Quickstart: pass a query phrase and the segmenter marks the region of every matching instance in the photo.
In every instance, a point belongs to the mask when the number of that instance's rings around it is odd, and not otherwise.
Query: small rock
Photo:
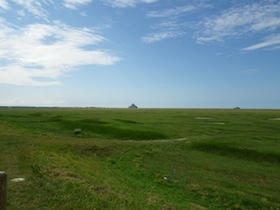
[[[76,128],[78,129],[74,129],[74,131],[73,131],[75,135],[81,134],[82,133],[82,129]]]

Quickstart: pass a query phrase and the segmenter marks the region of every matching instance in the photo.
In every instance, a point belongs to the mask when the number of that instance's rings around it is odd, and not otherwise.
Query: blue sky
[[[0,105],[39,106],[85,106],[108,107],[127,107],[132,103],[145,108],[151,107],[184,108],[230,108],[238,106],[242,108],[280,108],[280,0],[274,0],[161,0],[48,0],[0,0]]]

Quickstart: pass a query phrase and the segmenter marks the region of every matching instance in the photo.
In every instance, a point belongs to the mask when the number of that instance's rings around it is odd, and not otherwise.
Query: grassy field
[[[5,171],[8,175],[8,210],[27,210],[50,209],[57,210],[128,209],[229,209],[280,209],[280,110],[230,110],[174,109],[0,109],[0,171]],[[12,182],[13,178],[25,178],[24,182]]]

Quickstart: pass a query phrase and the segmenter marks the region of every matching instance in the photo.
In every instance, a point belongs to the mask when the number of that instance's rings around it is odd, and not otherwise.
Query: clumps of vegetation
[[[34,177],[41,178],[43,177],[43,173],[42,170],[39,165],[35,164],[33,165],[31,165],[31,167]]]

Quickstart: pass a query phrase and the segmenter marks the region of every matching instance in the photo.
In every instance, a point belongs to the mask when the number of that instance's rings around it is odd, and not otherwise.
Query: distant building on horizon
[[[127,108],[138,108],[133,102],[132,105],[131,105]]]

